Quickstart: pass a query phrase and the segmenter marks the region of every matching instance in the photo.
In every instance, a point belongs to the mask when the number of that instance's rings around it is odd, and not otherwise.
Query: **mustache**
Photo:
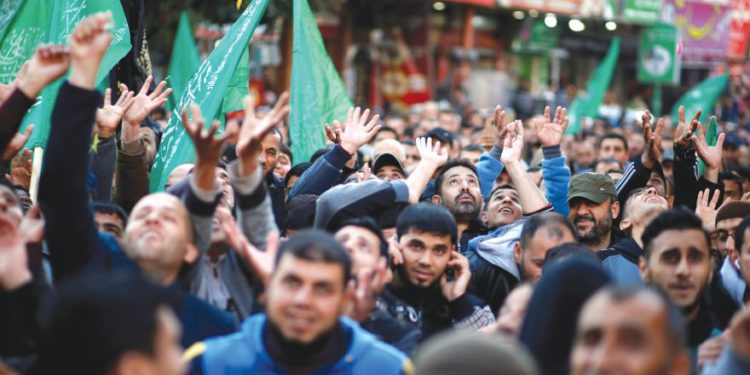
[[[474,196],[468,193],[464,192],[465,193],[461,193],[453,200],[457,203],[460,199],[464,197],[469,197],[474,202],[478,201],[477,200]]]
[[[574,219],[574,223],[577,223],[583,221],[588,221],[597,222],[596,218],[594,216],[590,215],[577,215]]]

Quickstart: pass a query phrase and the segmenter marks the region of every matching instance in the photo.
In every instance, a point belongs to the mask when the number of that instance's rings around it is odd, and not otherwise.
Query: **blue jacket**
[[[266,321],[265,313],[249,317],[243,324],[241,331],[227,336],[212,339],[205,342],[205,350],[202,356],[202,372],[207,375],[274,374],[283,374],[283,370],[276,365],[268,353],[263,342],[263,332]],[[351,340],[347,353],[335,365],[321,369],[315,374],[371,374],[376,375],[403,374],[410,370],[411,365],[408,359],[404,354],[392,347],[377,340],[374,336],[363,329],[356,323],[346,318],[341,318],[340,322],[346,334]]]
[[[567,197],[571,176],[570,171],[566,164],[566,158],[563,156],[559,146],[552,146],[542,148],[544,159],[542,162],[542,174],[545,187],[545,196],[553,207],[555,211],[564,216],[568,216],[569,208],[567,201]],[[502,172],[504,166],[500,160],[502,150],[496,146],[490,152],[486,152],[480,157],[480,161],[476,165],[480,181],[480,186],[483,197],[487,199],[492,191],[496,179]]]
[[[341,178],[346,163],[350,160],[351,156],[340,145],[336,145],[325,154],[317,159],[300,177],[292,189],[289,194],[289,201],[298,195],[307,194],[321,195],[334,186],[341,182]]]

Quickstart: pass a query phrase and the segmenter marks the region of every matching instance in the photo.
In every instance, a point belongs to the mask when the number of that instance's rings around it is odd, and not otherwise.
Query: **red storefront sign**
[[[734,0],[732,6],[732,18],[730,30],[728,52],[727,57],[731,59],[744,59],[748,45],[748,38],[750,38],[750,0]]]

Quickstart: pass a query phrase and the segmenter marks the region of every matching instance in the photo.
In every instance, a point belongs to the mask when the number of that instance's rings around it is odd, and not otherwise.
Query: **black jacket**
[[[507,296],[520,282],[519,278],[510,271],[492,264],[480,256],[475,250],[466,254],[469,261],[472,274],[471,291],[473,293],[487,303],[494,314],[497,314],[500,308],[503,304]]]

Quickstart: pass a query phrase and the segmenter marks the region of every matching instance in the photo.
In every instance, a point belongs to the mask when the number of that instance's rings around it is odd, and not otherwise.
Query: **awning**
[[[497,1],[493,0],[443,0],[446,2],[455,3],[459,3],[489,7],[495,7]]]

